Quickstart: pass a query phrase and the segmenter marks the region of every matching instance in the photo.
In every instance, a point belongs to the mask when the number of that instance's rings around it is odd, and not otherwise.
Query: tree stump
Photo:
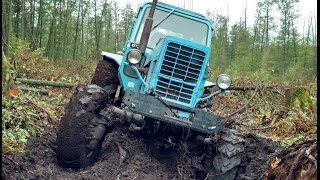
[[[296,87],[294,88],[290,88],[285,90],[285,97],[284,106],[288,108],[293,108],[299,110],[300,110],[303,112],[310,113],[312,112],[311,107],[313,103],[311,98],[306,88],[302,87]]]

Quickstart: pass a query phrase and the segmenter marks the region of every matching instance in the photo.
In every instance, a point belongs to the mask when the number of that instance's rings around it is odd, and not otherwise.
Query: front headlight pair
[[[217,79],[216,82],[217,86],[221,89],[226,89],[230,87],[232,81],[231,80],[230,76],[226,74],[220,74]],[[138,64],[141,60],[142,59],[142,55],[140,51],[136,49],[132,49],[128,54],[128,60],[130,63],[134,65]]]
[[[128,54],[128,60],[131,64],[135,65],[139,63],[141,61],[142,57],[142,55],[140,51],[136,49],[132,49]]]
[[[217,79],[216,82],[217,86],[221,89],[226,89],[230,87],[232,81],[231,80],[230,76],[226,74],[220,74]]]

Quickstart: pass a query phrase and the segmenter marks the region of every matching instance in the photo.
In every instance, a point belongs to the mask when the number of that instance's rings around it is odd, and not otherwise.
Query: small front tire
[[[215,152],[209,153],[214,155],[213,159],[207,161],[206,166],[209,172],[211,178],[215,180],[234,180],[237,174],[238,168],[241,162],[242,156],[244,149],[245,140],[241,134],[236,131],[231,129],[225,128],[219,135],[220,137],[218,141],[215,145],[215,150],[210,150]]]

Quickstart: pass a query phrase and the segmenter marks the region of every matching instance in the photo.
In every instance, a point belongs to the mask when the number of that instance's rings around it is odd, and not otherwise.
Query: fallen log
[[[30,91],[39,93],[44,95],[48,95],[49,94],[49,90],[45,89],[30,88],[28,87],[19,87],[19,89],[25,92],[29,92]]]
[[[231,90],[242,91],[251,91],[256,89],[256,87],[243,87],[233,86],[229,86],[231,87],[227,88],[227,90]],[[282,95],[283,96],[285,95],[277,89],[275,89],[277,88],[272,86],[268,86],[263,88],[264,89],[266,89],[270,91],[271,92]]]
[[[57,87],[72,88],[74,85],[70,83],[62,82],[58,82],[42,80],[29,79],[23,78],[16,78],[16,82],[17,81],[21,83],[32,85],[43,86],[50,86]]]
[[[230,86],[230,87],[226,89],[228,90],[237,90],[241,91],[254,90],[257,88],[255,87],[244,87]]]

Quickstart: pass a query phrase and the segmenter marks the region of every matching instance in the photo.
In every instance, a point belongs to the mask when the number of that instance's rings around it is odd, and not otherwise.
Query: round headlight
[[[231,79],[229,75],[225,74],[220,74],[217,79],[216,81],[216,85],[217,84],[219,88],[224,89],[226,89],[230,87],[231,83]]]
[[[138,50],[135,49],[131,50],[128,54],[128,60],[131,64],[135,64],[134,65],[139,63],[141,61],[142,57],[141,52]]]

